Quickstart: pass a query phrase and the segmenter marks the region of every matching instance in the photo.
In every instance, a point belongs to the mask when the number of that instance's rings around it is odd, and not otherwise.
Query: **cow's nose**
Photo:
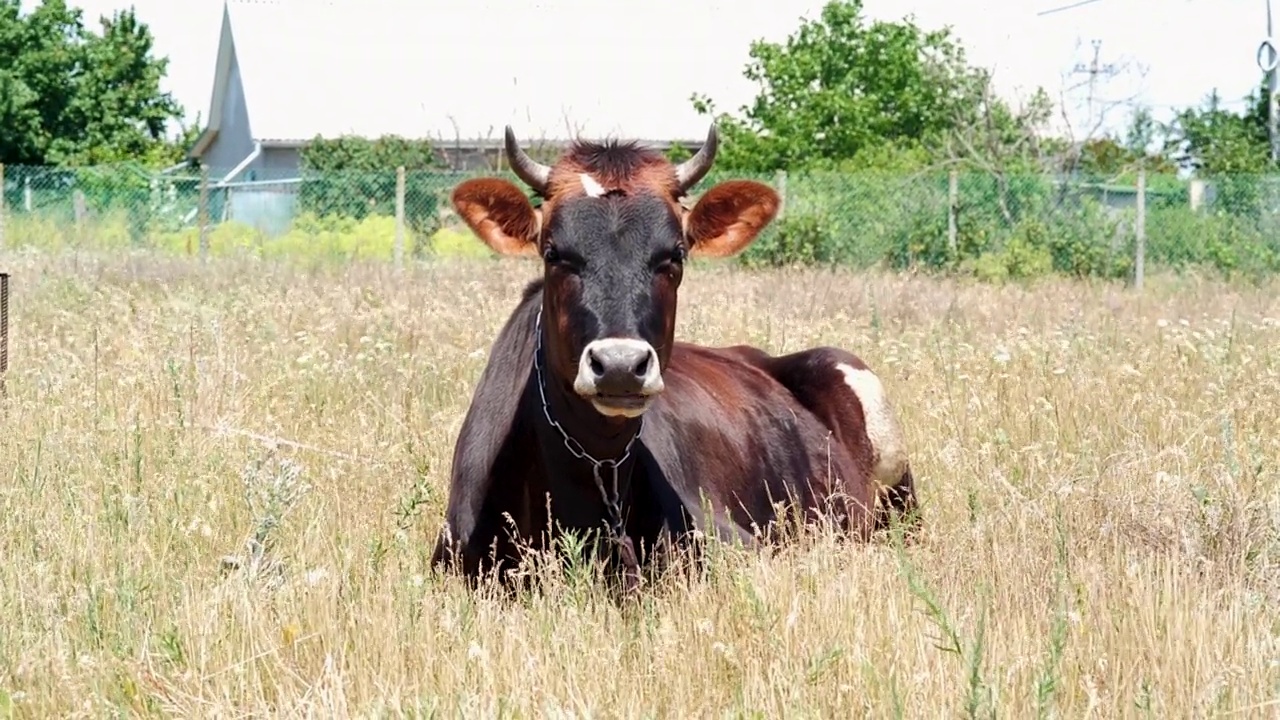
[[[614,338],[598,340],[587,345],[582,354],[575,389],[583,395],[608,396],[631,396],[656,394],[664,388],[657,353],[650,344],[642,340],[634,339]]]

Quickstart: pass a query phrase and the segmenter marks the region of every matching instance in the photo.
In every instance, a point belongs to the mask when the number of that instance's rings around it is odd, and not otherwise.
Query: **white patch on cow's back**
[[[837,363],[836,367],[843,374],[846,383],[858,398],[862,406],[866,431],[872,448],[875,474],[879,483],[883,485],[895,485],[907,468],[907,458],[904,439],[899,425],[880,379],[870,369],[858,369],[844,363]]]
[[[605,188],[589,174],[584,173],[580,173],[579,177],[585,193],[588,197],[598,197],[603,196],[606,192]]]

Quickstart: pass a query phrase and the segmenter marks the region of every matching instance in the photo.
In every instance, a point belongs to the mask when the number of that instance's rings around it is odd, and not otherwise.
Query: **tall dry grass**
[[[635,608],[620,607],[572,567],[535,596],[505,603],[432,576],[426,565],[442,512],[452,444],[492,338],[535,268],[527,263],[438,264],[401,272],[375,265],[322,269],[243,261],[8,254],[0,265],[14,273],[12,361],[0,427],[0,715],[35,717],[128,714],[224,717],[267,714],[618,717],[1275,717],[1280,710],[1280,306],[1275,289],[1156,278],[1140,298],[1121,287],[1054,282],[997,288],[919,278],[809,272],[752,275],[702,267],[685,275],[679,335],[706,343],[752,342],[778,352],[826,342],[854,349],[881,373],[902,417],[920,484],[927,530],[917,547],[849,546],[818,538],[772,554],[719,548],[705,577],[658,586]]]

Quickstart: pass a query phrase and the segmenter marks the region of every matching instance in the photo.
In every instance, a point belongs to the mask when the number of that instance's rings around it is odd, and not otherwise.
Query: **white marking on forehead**
[[[589,174],[585,173],[579,173],[580,181],[587,196],[592,197],[598,197],[603,196],[606,192],[605,188]]]
[[[874,472],[881,485],[896,485],[906,470],[907,461],[904,438],[882,384],[878,377],[868,369],[857,369],[845,363],[837,363],[836,367],[844,376],[845,382],[857,397],[862,406],[866,431],[871,445],[875,464]]]

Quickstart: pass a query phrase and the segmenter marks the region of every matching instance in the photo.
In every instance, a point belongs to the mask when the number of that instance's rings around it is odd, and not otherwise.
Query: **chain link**
[[[618,476],[619,468],[630,456],[633,445],[643,429],[643,416],[640,420],[640,426],[635,434],[628,442],[620,458],[600,460],[590,455],[576,439],[572,437],[552,415],[545,391],[544,366],[540,363],[543,350],[541,328],[542,308],[538,309],[535,324],[536,345],[534,361],[543,413],[549,424],[558,431],[567,450],[576,458],[583,459],[592,464],[593,477],[609,515],[608,522],[613,542],[622,543],[623,527]],[[607,489],[600,472],[605,466],[611,469],[611,487]]]

